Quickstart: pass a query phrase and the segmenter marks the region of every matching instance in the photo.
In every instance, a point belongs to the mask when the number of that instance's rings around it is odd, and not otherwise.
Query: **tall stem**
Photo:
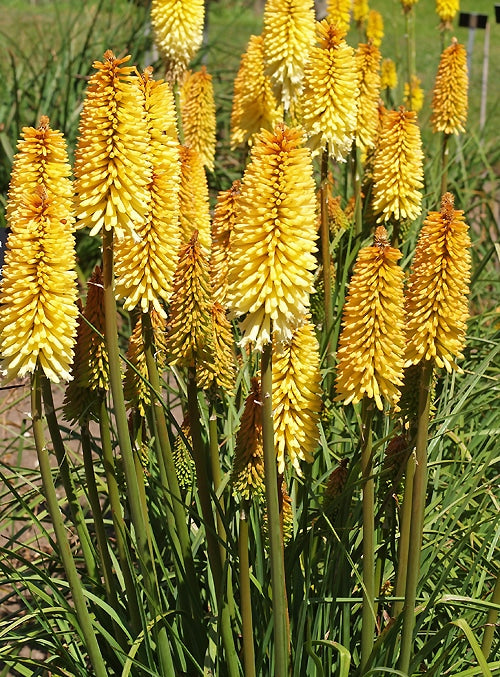
[[[361,651],[361,675],[367,671],[370,656],[374,642],[375,616],[375,544],[374,521],[374,489],[373,466],[372,435],[373,401],[365,397],[362,404],[361,443],[361,467],[363,492],[362,498],[363,536],[363,595],[362,618]]]
[[[415,456],[412,452],[408,459],[405,476],[404,487],[403,502],[401,510],[401,520],[400,533],[398,547],[398,567],[396,577],[396,584],[394,594],[395,598],[403,598],[405,593],[408,562],[408,554],[410,538],[411,518],[411,514],[413,498],[413,486],[415,467]],[[397,618],[403,609],[404,603],[403,601],[396,600],[393,605],[393,610],[392,614],[393,618]]]
[[[411,512],[411,518],[410,539],[408,551],[408,563],[403,614],[403,622],[399,668],[403,673],[408,674],[413,643],[413,634],[415,623],[415,610],[416,594],[420,570],[420,561],[427,482],[427,447],[430,400],[430,389],[433,367],[432,361],[428,360],[423,364],[419,389],[415,467],[413,486],[413,498]]]
[[[45,376],[41,375],[41,386],[46,418],[52,443],[57,460],[62,481],[70,510],[73,523],[77,531],[84,560],[89,576],[96,581],[99,577],[99,573],[93,546],[80,503],[77,496],[58,422],[55,410],[50,382]]]
[[[357,146],[356,142],[354,142],[351,153],[352,169],[352,179],[354,192],[355,206],[355,217],[354,234],[359,235],[362,231],[362,207],[361,174],[361,160],[359,148]]]
[[[276,452],[274,445],[274,432],[272,402],[272,343],[267,343],[264,348],[262,355],[261,376],[261,384],[263,403],[262,422],[265,488],[270,552],[272,599],[274,625],[275,665],[274,674],[280,677],[287,677],[289,669],[290,647],[288,611],[284,559],[284,551],[281,518],[279,508]]]
[[[449,155],[449,147],[448,142],[450,135],[443,132],[442,142],[441,163],[441,178],[440,195],[442,196],[447,190],[448,165]]]
[[[45,442],[42,417],[41,375],[39,366],[37,366],[32,378],[31,389],[31,403],[34,439],[38,458],[47,507],[52,523],[61,558],[68,581],[80,629],[84,639],[94,674],[98,677],[107,677],[108,673],[92,625],[92,621],[86,604],[82,586],[70,548],[53,481],[48,452]]]
[[[200,415],[198,405],[195,367],[191,367],[188,371],[187,393],[188,397],[188,410],[193,456],[195,464],[197,488],[206,534],[209,563],[214,582],[219,609],[222,641],[225,649],[228,672],[231,677],[237,677],[240,672],[238,658],[236,652],[231,624],[230,605],[227,599],[224,583],[224,573],[218,544],[210,493],[210,486],[208,476],[208,460],[206,450],[202,439],[200,423]]]
[[[226,543],[227,539],[225,527],[223,519],[224,509],[223,496],[219,497],[218,494],[221,482],[221,472],[217,428],[217,416],[215,406],[215,397],[209,397],[209,437],[210,459],[211,472],[214,492],[217,496],[218,503],[216,513],[217,532],[219,537],[221,562],[224,567],[226,556]]]
[[[255,677],[256,673],[255,668],[255,653],[253,635],[253,624],[251,599],[249,553],[248,551],[249,541],[248,511],[249,507],[249,502],[244,502],[240,507],[239,538],[238,542],[239,558],[240,580],[240,608],[242,620],[243,651],[244,663],[244,673],[245,677]]]
[[[115,471],[115,463],[112,446],[108,411],[103,397],[100,402],[99,417],[99,425],[104,468],[108,492],[108,496],[111,512],[115,535],[118,557],[120,564],[126,591],[129,614],[133,630],[138,634],[141,629],[141,616],[137,596],[137,590],[135,586],[130,560],[127,553],[126,526],[124,521],[119,489]]]
[[[105,338],[109,361],[109,375],[118,437],[127,487],[127,491],[137,550],[145,587],[154,617],[160,612],[159,596],[155,584],[155,569],[152,548],[151,528],[147,511],[143,509],[143,503],[129,431],[122,382],[116,313],[116,303],[114,294],[113,231],[103,229],[103,276],[105,327]],[[168,640],[165,633],[165,628],[161,627],[158,632],[159,655],[164,676],[172,674],[169,670],[173,669]]]
[[[405,33],[407,52],[407,72],[410,108],[412,107],[413,99],[413,76],[415,72],[415,45],[414,22],[414,7],[405,10]]]
[[[329,383],[334,365],[334,359],[332,349],[333,310],[332,297],[331,263],[330,248],[330,235],[328,205],[328,165],[329,157],[328,147],[323,151],[321,165],[320,202],[321,232],[321,250],[323,274],[324,292],[325,334],[327,341],[326,351],[328,372],[325,391],[329,393]]]

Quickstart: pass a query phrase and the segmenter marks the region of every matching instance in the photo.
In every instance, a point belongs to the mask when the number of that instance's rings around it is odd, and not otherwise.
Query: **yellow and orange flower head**
[[[344,30],[346,34],[349,30],[351,17],[352,0],[327,0],[326,12],[326,17],[331,24],[336,25],[339,30]]]
[[[460,8],[460,0],[436,0],[436,11],[440,19],[443,28],[449,28],[451,25],[456,15]]]
[[[405,81],[404,88],[404,106],[409,110],[415,111],[417,114],[422,109],[424,102],[424,91],[421,86],[421,81],[419,77],[415,75],[412,75],[411,80],[411,88],[409,83]]]
[[[382,126],[373,163],[373,184],[372,205],[374,213],[379,214],[377,222],[386,222],[390,220],[416,219],[421,212],[423,178],[423,155],[420,131],[416,121],[416,113],[400,107],[398,111],[386,111],[382,117]]]
[[[43,115],[38,128],[25,127],[13,163],[8,199],[7,223],[11,230],[7,243],[0,287],[0,351],[3,368],[8,381],[34,372],[38,362],[50,381],[69,380],[76,333],[78,310],[76,304],[77,294],[75,266],[73,193],[65,141],[61,133],[50,128],[49,119]]]
[[[151,19],[155,42],[166,64],[166,68],[169,79],[176,80],[182,75],[196,54],[202,43],[205,12],[205,5],[204,0],[152,0],[151,11]]]
[[[380,69],[381,55],[379,49],[375,45],[361,43],[356,51],[356,66],[358,77],[358,99],[356,133],[356,144],[363,152],[375,145],[379,118],[378,111],[381,84]]]
[[[124,306],[127,310],[139,307],[144,313],[151,309],[164,314],[162,303],[168,301],[180,245],[179,208],[180,166],[174,103],[172,92],[167,82],[152,80],[151,70],[147,68],[142,78],[149,139],[149,157],[152,168],[152,179],[148,187],[150,196],[148,210],[143,221],[135,225],[136,237],[127,235],[121,240],[117,240],[114,247],[115,259],[116,295],[125,299]]]
[[[198,152],[204,166],[213,172],[216,143],[216,113],[212,77],[203,65],[201,70],[196,72],[190,71],[185,74],[180,91],[180,103],[184,143]]]
[[[317,25],[317,33],[318,45],[311,49],[309,61],[305,69],[303,87],[298,106],[300,120],[309,137],[308,145],[312,148],[313,154],[327,147],[331,156],[339,161],[343,161],[349,152],[353,141],[356,128],[358,87],[354,50],[344,41],[344,32],[326,19]]]
[[[353,18],[356,23],[360,24],[367,20],[370,12],[368,0],[352,0],[352,6]]]
[[[219,303],[215,302],[211,307],[212,344],[213,354],[213,366],[210,367],[213,379],[218,387],[228,395],[234,394],[234,387],[236,379],[236,374],[235,359],[233,351],[234,342],[231,323],[227,320],[225,308]]]
[[[466,323],[468,316],[468,298],[471,260],[468,227],[464,220],[463,210],[454,210],[454,199],[452,193],[444,193],[440,212],[429,212],[418,241],[406,296],[407,334],[406,365],[415,364],[423,360],[434,360],[438,367],[444,367],[449,371],[458,368],[453,358],[463,357],[462,352],[465,343]]]
[[[138,315],[137,321],[130,337],[127,353],[128,364],[125,371],[124,386],[124,395],[129,405],[138,411],[141,417],[145,417],[147,408],[151,405],[151,388],[147,385],[148,375],[144,345],[142,315]],[[156,362],[160,372],[164,369],[166,362],[165,340],[166,322],[164,315],[152,310],[150,314],[151,324],[153,331],[153,336]]]
[[[367,18],[366,33],[366,37],[369,42],[371,41],[376,47],[380,47],[384,34],[384,26],[382,14],[376,10],[370,10]]]
[[[300,461],[311,463],[319,438],[319,430],[318,426],[322,404],[321,391],[321,377],[319,369],[319,348],[314,327],[306,317],[304,323],[295,330],[290,341],[284,344],[274,343],[273,348],[272,393],[273,403],[274,437],[278,463],[278,472],[283,474],[285,466],[285,458],[288,458],[295,469],[301,475]]]
[[[210,276],[213,299],[225,306],[226,304],[228,281],[230,239],[236,221],[238,198],[239,200],[241,181],[235,180],[229,190],[219,192],[212,222],[212,246],[210,260]]]
[[[277,123],[283,120],[283,107],[279,105],[273,93],[270,80],[264,73],[264,64],[263,41],[261,36],[252,35],[249,40],[247,50],[242,56],[239,69],[234,84],[234,91],[231,116],[231,145],[233,149],[242,144],[252,144],[254,135],[258,133],[262,128],[272,130]]]
[[[381,89],[394,89],[397,87],[398,81],[396,66],[395,62],[391,59],[387,58],[382,61],[381,70]]]
[[[184,367],[194,367],[197,371],[197,382],[200,387],[208,387],[215,378],[212,351],[211,299],[207,261],[199,244],[197,231],[195,231],[189,242],[180,249],[178,264],[174,277],[172,298],[171,296],[165,352],[172,363]]]
[[[270,77],[275,97],[288,110],[300,92],[304,69],[309,56],[309,52],[314,43],[315,27],[315,20],[314,3],[310,0],[267,0],[264,11],[264,22],[263,33],[265,73]]]
[[[151,181],[151,169],[149,157],[149,134],[140,79],[133,74],[135,68],[122,65],[131,57],[117,59],[109,49],[104,55],[104,62],[95,61],[93,65],[97,71],[90,79],[83,106],[80,122],[74,169],[76,184],[77,201],[76,205],[77,227],[89,227],[92,234],[98,234],[102,228],[115,231],[120,238],[126,232],[133,234],[146,217],[150,198],[148,187]]]
[[[392,407],[396,406],[400,396],[404,361],[404,323],[403,272],[398,263],[402,255],[400,251],[390,246],[385,228],[380,226],[376,229],[374,245],[361,249],[358,255],[343,312],[342,327],[337,356],[336,401],[357,402],[367,397],[374,400],[377,407],[382,411],[384,398]]]
[[[191,454],[192,442],[189,420],[185,418],[182,424],[180,433],[176,436],[173,447],[172,452],[175,469],[180,490],[184,494],[193,487],[195,474],[195,464]]]
[[[204,167],[200,155],[192,148],[185,146],[180,146],[181,177],[180,190],[180,222],[181,242],[185,244],[190,240],[194,232],[197,231],[199,243],[202,248],[204,255],[208,257],[211,249],[211,231],[208,184]]]
[[[80,387],[84,387],[97,392],[107,390],[109,381],[109,364],[108,355],[103,335],[105,331],[104,303],[103,299],[104,295],[102,272],[98,265],[89,279],[86,304],[83,315],[87,321],[83,323],[81,334],[81,348],[85,359],[81,363],[75,379]]]
[[[453,37],[451,46],[444,50],[441,56],[435,83],[433,95],[431,123],[434,132],[443,132],[447,134],[458,134],[465,131],[465,126],[468,110],[468,85],[467,56],[465,47]]]
[[[251,161],[246,170],[242,181],[236,221],[231,239],[231,254],[229,278],[229,305],[236,315],[247,315],[242,324],[243,334],[242,345],[252,342],[259,351],[270,341],[272,331],[276,332],[278,341],[290,339],[300,319],[306,314],[313,285],[313,272],[316,266],[316,200],[310,153],[303,145],[302,130],[281,124],[271,133],[264,130],[257,136],[252,151]]]
[[[246,399],[236,439],[233,466],[231,477],[231,483],[235,494],[242,500],[249,501],[253,498],[262,501],[264,497],[264,468],[262,430],[262,398],[259,378],[253,376],[249,393]]]

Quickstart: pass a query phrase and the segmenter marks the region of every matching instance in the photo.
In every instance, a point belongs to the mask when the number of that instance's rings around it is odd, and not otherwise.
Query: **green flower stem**
[[[140,632],[142,627],[140,611],[137,596],[137,592],[131,567],[126,536],[127,531],[123,516],[119,487],[117,483],[108,412],[104,398],[100,401],[99,422],[103,461],[108,491],[108,496],[115,534],[118,556],[126,590],[129,614],[132,627],[136,635]]]
[[[362,231],[362,206],[361,183],[361,156],[359,148],[357,146],[356,142],[354,142],[351,153],[352,179],[355,203],[355,207],[354,216],[355,216],[354,231],[354,235],[360,235]]]
[[[487,617],[486,624],[481,647],[483,654],[487,660],[489,656],[494,637],[498,615],[498,610],[493,607],[489,609]],[[497,574],[497,577],[491,601],[494,605],[500,605],[500,569]]]
[[[405,35],[407,51],[407,73],[409,92],[409,96],[410,106],[413,99],[413,88],[412,77],[415,72],[415,53],[414,10],[413,6],[405,11]]]
[[[192,597],[197,600],[196,609],[199,613],[201,608],[200,595],[194,565],[189,534],[187,526],[187,517],[178,482],[164,410],[161,401],[161,386],[159,374],[156,362],[154,358],[154,346],[153,331],[149,314],[142,314],[144,347],[149,381],[153,389],[152,398],[152,406],[156,427],[156,432],[160,447],[159,465],[166,480],[165,487],[172,498],[172,508],[176,530],[172,529],[172,535],[178,538],[180,548],[179,552],[189,586]]]
[[[240,673],[239,663],[235,648],[231,622],[230,610],[232,604],[227,597],[227,592],[224,588],[224,573],[219,549],[211,500],[206,449],[202,439],[198,404],[195,367],[189,367],[188,372],[187,389],[189,422],[192,441],[192,449],[195,465],[197,489],[205,528],[209,563],[213,578],[219,607],[222,642],[225,650],[228,673],[231,677],[237,677]]]
[[[418,406],[415,469],[413,485],[413,498],[411,508],[411,522],[404,606],[403,611],[403,621],[399,667],[404,674],[408,674],[413,644],[413,634],[415,623],[415,609],[416,595],[420,569],[420,561],[427,482],[427,447],[430,401],[430,389],[433,367],[432,361],[428,360],[423,363],[419,389],[419,402]]]
[[[129,433],[123,390],[116,316],[116,303],[114,294],[113,231],[104,229],[102,233],[105,330],[105,338],[109,361],[109,375],[117,432],[127,487],[127,493],[132,521],[134,529],[137,551],[144,583],[151,607],[152,614],[155,618],[161,611],[158,592],[155,585],[156,574],[152,552],[152,540],[151,527],[147,511],[144,507],[144,494],[139,482],[143,482],[143,472],[138,474]],[[168,640],[164,626],[158,630],[158,643],[162,672],[166,676],[171,674],[172,662]]]
[[[82,451],[88,497],[92,512],[95,529],[98,550],[99,552],[105,588],[108,601],[115,610],[119,613],[119,608],[118,599],[114,582],[113,569],[112,563],[108,547],[108,541],[105,531],[104,523],[94,471],[94,461],[92,455],[91,440],[88,425],[84,424],[81,428]]]
[[[274,432],[272,402],[272,344],[268,343],[264,348],[262,355],[261,374],[261,386],[263,402],[262,422],[265,488],[270,552],[272,600],[274,627],[275,665],[274,674],[278,677],[286,677],[289,672],[290,650],[289,623],[284,561],[284,551],[281,518],[279,509],[277,467],[276,453],[274,445]]]
[[[441,174],[440,195],[442,196],[447,190],[448,169],[449,153],[449,145],[448,143],[450,136],[449,134],[443,133],[442,139],[441,160]]]
[[[213,487],[218,501],[216,513],[217,531],[219,538],[219,546],[222,565],[224,566],[226,558],[226,547],[227,537],[223,517],[225,510],[223,497],[218,495],[221,483],[221,471],[217,427],[217,416],[215,406],[215,398],[209,395],[209,437],[210,461]]]
[[[326,393],[330,390],[329,383],[334,366],[334,356],[331,348],[332,344],[333,314],[331,267],[330,242],[329,214],[328,213],[328,166],[329,158],[328,147],[323,151],[321,165],[320,202],[320,220],[321,250],[323,274],[324,290],[325,332],[327,339],[326,356],[327,360],[328,374],[326,378]]]
[[[411,509],[413,498],[413,486],[415,467],[415,455],[411,453],[407,462],[404,485],[403,501],[401,511],[401,520],[400,533],[398,547],[398,565],[394,595],[397,598],[403,598],[405,593],[406,583],[406,577],[408,565],[408,553],[410,536],[411,518]],[[393,618],[397,618],[402,611],[404,603],[402,599],[394,601],[392,614]]]
[[[374,503],[375,499],[373,469],[372,430],[373,408],[373,401],[365,396],[362,403],[361,442],[361,460],[362,488],[363,550],[362,572],[363,576],[362,632],[361,637],[361,675],[365,674],[369,665],[369,658],[373,648],[375,625],[375,541],[374,518]]]
[[[250,506],[249,501],[244,501],[240,507],[239,534],[238,545],[240,580],[240,609],[242,620],[243,653],[244,663],[244,673],[245,677],[255,677],[256,673],[255,668],[255,653],[253,635],[253,626],[250,579],[249,551],[248,553],[249,541],[248,511]]]
[[[73,523],[77,531],[84,560],[89,576],[94,580],[98,580],[100,576],[95,552],[82,509],[77,496],[58,422],[55,410],[50,381],[41,373],[41,386],[46,418],[52,443],[57,460]]]
[[[77,619],[89,656],[93,673],[98,677],[107,677],[108,673],[96,637],[92,624],[92,620],[86,605],[83,589],[70,548],[54,485],[47,447],[45,443],[42,416],[41,373],[40,367],[37,366],[32,377],[31,390],[31,405],[34,437],[47,507],[52,523],[62,562],[64,567],[75,608]]]

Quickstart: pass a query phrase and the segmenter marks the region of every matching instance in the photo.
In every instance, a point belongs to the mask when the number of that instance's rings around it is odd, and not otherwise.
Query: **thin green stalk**
[[[139,482],[143,480],[142,474],[138,477],[129,431],[123,390],[116,316],[116,303],[114,294],[113,231],[102,229],[104,307],[105,321],[105,338],[109,361],[109,375],[117,432],[127,487],[127,494],[134,531],[136,546],[145,588],[148,596],[153,618],[161,613],[159,597],[155,584],[156,575],[152,550],[152,535],[148,512],[144,509],[143,494]],[[166,676],[171,674],[172,662],[168,640],[164,626],[158,630],[158,643],[162,672]]]
[[[320,202],[320,212],[321,250],[323,274],[324,292],[325,334],[327,339],[326,354],[328,372],[325,391],[330,392],[329,383],[334,366],[334,356],[331,348],[332,344],[333,314],[332,288],[331,271],[330,236],[328,205],[328,168],[329,156],[328,147],[323,150],[321,165]]]
[[[50,382],[45,376],[41,374],[41,384],[43,400],[47,422],[52,443],[57,460],[73,523],[77,531],[83,556],[88,574],[94,580],[100,579],[100,575],[95,552],[85,520],[82,508],[77,496],[58,422],[55,410]]]
[[[405,33],[407,52],[407,72],[410,107],[413,100],[413,83],[412,79],[415,72],[415,44],[414,21],[414,8],[412,7],[405,11]]]
[[[359,235],[362,231],[362,206],[361,183],[361,160],[359,148],[357,146],[356,142],[354,142],[351,153],[352,180],[354,193],[355,205],[355,214],[354,232],[355,236]]]
[[[242,632],[244,667],[244,673],[245,677],[255,677],[256,673],[255,666],[255,653],[253,635],[253,625],[251,595],[250,580],[249,549],[249,533],[248,516],[249,502],[245,501],[240,507],[239,536],[238,543],[240,582],[240,609],[242,620]]]
[[[363,583],[362,625],[361,642],[361,676],[367,671],[370,655],[373,649],[375,625],[375,540],[374,517],[374,503],[375,499],[373,469],[372,430],[373,408],[373,401],[365,396],[362,405],[361,438],[362,508],[363,528],[363,559],[362,563]]]
[[[208,460],[205,446],[202,439],[197,395],[196,374],[194,367],[189,367],[188,372],[187,390],[188,402],[188,412],[192,444],[193,458],[195,463],[196,481],[201,510],[205,528],[209,563],[213,578],[219,607],[222,642],[225,650],[228,673],[232,677],[237,677],[240,673],[239,663],[235,648],[231,622],[230,611],[231,605],[227,598],[227,592],[224,588],[224,573],[219,549],[211,500],[208,470]]]
[[[496,625],[498,617],[498,609],[491,607],[488,612],[481,648],[484,656],[487,660],[490,654],[496,628]],[[499,569],[491,601],[494,605],[500,605],[500,571]]]
[[[433,367],[432,361],[428,360],[423,364],[419,389],[419,402],[418,406],[415,469],[413,485],[413,499],[411,509],[411,519],[410,538],[408,552],[408,563],[403,614],[403,622],[399,663],[399,668],[404,674],[408,674],[413,644],[413,634],[415,623],[415,602],[420,570],[420,561],[427,482],[427,447],[430,403],[430,389]]]
[[[209,438],[210,460],[213,488],[218,500],[218,506],[216,506],[216,523],[219,540],[219,545],[222,565],[224,566],[226,558],[226,547],[227,537],[223,517],[225,509],[224,504],[223,497],[218,495],[221,483],[221,476],[220,457],[218,441],[217,424],[217,416],[215,406],[215,398],[209,396]]]
[[[265,487],[270,554],[271,571],[272,605],[274,624],[275,676],[280,677],[285,677],[289,674],[290,651],[289,624],[284,561],[284,551],[281,518],[279,509],[277,467],[276,453],[274,445],[274,432],[272,402],[272,343],[267,343],[262,353],[261,376],[261,386],[263,402],[262,417],[262,424],[264,467]]]
[[[92,512],[96,536],[98,550],[100,557],[105,588],[108,601],[118,613],[119,609],[118,599],[114,582],[113,569],[112,563],[108,548],[108,539],[106,535],[101,506],[94,473],[94,461],[92,455],[92,451],[88,424],[84,424],[81,428],[82,451],[88,497]]]
[[[94,674],[98,677],[107,677],[108,673],[96,638],[91,619],[86,603],[82,585],[73,559],[56,493],[51,470],[48,451],[45,442],[42,417],[41,371],[38,365],[32,377],[31,390],[31,405],[34,437],[47,507],[52,523],[61,558],[68,581],[80,629],[87,649]]]
[[[440,195],[442,196],[447,190],[448,169],[449,155],[449,146],[448,141],[451,135],[443,133],[442,139],[441,158],[441,174]]]
[[[400,598],[404,597],[406,585],[406,577],[408,565],[408,553],[410,537],[411,517],[411,509],[413,497],[413,486],[415,467],[415,456],[412,452],[408,459],[405,476],[404,485],[403,501],[401,511],[400,533],[398,545],[398,564],[394,594],[395,597]],[[403,609],[404,602],[396,600],[393,605],[393,609],[392,614],[393,618],[397,618]]]
[[[131,567],[126,536],[127,531],[123,516],[119,487],[116,478],[115,465],[111,437],[108,411],[103,397],[100,402],[99,423],[103,463],[108,491],[108,498],[110,506],[116,541],[117,551],[125,586],[130,620],[134,631],[137,635],[142,628],[140,611],[137,596],[137,592]]]

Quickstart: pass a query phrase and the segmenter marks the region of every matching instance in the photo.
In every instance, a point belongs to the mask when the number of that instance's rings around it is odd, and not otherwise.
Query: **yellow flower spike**
[[[125,399],[131,407],[137,410],[142,418],[146,418],[146,410],[151,404],[151,389],[144,380],[149,378],[144,347],[142,321],[142,315],[139,315],[131,335],[126,356],[129,363],[126,367],[123,386]],[[152,310],[150,315],[155,347],[155,358],[160,372],[164,369],[166,362],[165,338],[166,322],[164,315]]]
[[[415,364],[422,360],[434,360],[437,366],[449,370],[458,369],[454,357],[463,357],[462,352],[465,343],[466,323],[468,316],[468,306],[467,295],[469,291],[471,257],[469,250],[471,244],[462,210],[454,210],[454,199],[452,193],[444,193],[440,212],[429,212],[418,241],[406,296],[407,334],[406,365]]]
[[[327,0],[327,18],[330,23],[337,26],[340,30],[344,30],[347,34],[350,25],[352,0]]]
[[[148,211],[150,198],[148,188],[151,181],[151,168],[149,158],[149,136],[144,105],[144,98],[139,78],[135,76],[133,67],[123,66],[131,57],[117,59],[109,49],[104,55],[104,62],[95,61],[93,65],[97,71],[89,80],[80,121],[74,168],[77,198],[76,206],[77,228],[88,227],[91,235],[98,234],[102,228],[115,231],[120,239],[126,232],[133,235],[138,225],[142,224]]]
[[[284,344],[274,343],[273,348],[273,386],[272,390],[273,404],[274,436],[278,465],[278,472],[283,474],[285,466],[285,456],[289,459],[298,474],[302,475],[300,461],[311,463],[319,438],[319,430],[318,426],[322,404],[321,391],[321,375],[319,369],[319,347],[314,327],[306,317],[304,323],[295,330],[290,341]]]
[[[361,43],[356,51],[356,67],[358,75],[358,87],[359,91],[358,98],[356,133],[356,143],[363,152],[374,146],[378,127],[378,106],[381,86],[380,69],[381,55],[379,49],[375,45]]]
[[[338,161],[344,161],[351,148],[356,128],[358,92],[354,51],[344,40],[344,32],[326,19],[317,25],[317,35],[318,45],[312,48],[303,81],[303,89],[299,99],[298,107],[301,122],[309,137],[308,145],[313,149],[313,155],[328,146],[329,154]]]
[[[387,58],[382,61],[381,70],[381,89],[394,89],[397,87],[398,81],[396,66],[395,62],[391,59]]]
[[[262,431],[262,404],[260,380],[254,376],[251,380],[251,388],[245,402],[244,408],[236,438],[233,466],[231,477],[231,483],[235,494],[242,500],[250,501],[253,497],[260,501],[264,500],[264,469]]]
[[[380,47],[384,34],[384,24],[382,14],[375,10],[370,10],[367,18],[366,35],[367,40],[372,42],[376,47]]]
[[[198,152],[203,163],[210,171],[214,171],[214,163],[216,143],[216,113],[212,77],[207,71],[204,65],[198,73],[190,71],[185,74],[180,91],[180,103],[184,143]]]
[[[314,43],[315,27],[315,20],[314,3],[309,0],[267,0],[264,11],[264,21],[263,34],[265,73],[270,77],[275,97],[288,110],[300,92],[304,70],[310,50]]]
[[[450,46],[443,51],[438,68],[433,94],[431,124],[434,132],[443,132],[447,134],[458,134],[465,131],[468,109],[468,86],[467,55],[465,47],[454,38]]]
[[[420,190],[423,186],[423,155],[420,131],[416,122],[416,113],[400,107],[399,111],[386,111],[382,117],[382,125],[373,164],[373,182],[372,205],[374,213],[379,213],[378,222],[386,222],[393,219],[397,221],[404,219],[414,220],[421,212],[422,195]]]
[[[272,130],[277,123],[283,120],[283,107],[279,105],[273,93],[270,80],[264,73],[264,64],[263,41],[261,36],[252,35],[249,40],[246,53],[242,55],[240,66],[234,84],[234,91],[231,116],[231,149],[243,144],[252,144],[254,135],[258,133],[262,128]]]
[[[178,434],[175,439],[172,451],[175,470],[180,490],[184,494],[192,488],[194,484],[195,470],[195,464],[190,451],[190,447],[192,447],[192,440],[188,418],[185,418],[180,429],[182,434]]]
[[[342,401],[346,404],[360,402],[365,396],[374,400],[377,407],[382,411],[384,399],[394,408],[400,398],[404,359],[404,325],[403,272],[397,263],[402,255],[400,251],[390,246],[385,228],[380,226],[376,229],[374,245],[361,249],[358,255],[343,312],[341,333],[339,341],[336,386],[338,395],[335,401]]]
[[[421,86],[421,81],[419,77],[415,75],[412,75],[411,80],[411,93],[409,83],[405,81],[404,88],[404,106],[409,110],[415,111],[417,113],[422,109],[424,101],[424,91]]]
[[[205,171],[199,154],[192,148],[185,146],[180,146],[181,177],[180,190],[180,219],[181,241],[184,245],[190,240],[195,230],[198,232],[198,238],[205,255],[208,256],[211,249],[211,232],[208,185]]]
[[[38,362],[50,381],[69,380],[77,325],[77,292],[75,267],[73,193],[65,141],[60,131],[50,129],[49,118],[42,116],[38,129],[25,127],[14,159],[8,197],[7,223],[11,230],[7,242],[0,289],[0,351],[3,368],[8,381],[34,372]]]
[[[271,133],[264,130],[257,136],[252,151],[251,161],[246,170],[242,182],[236,221],[231,239],[228,303],[236,315],[247,315],[242,325],[243,334],[242,345],[254,343],[257,350],[261,350],[265,344],[271,341],[271,327],[277,334],[277,341],[291,338],[293,330],[306,313],[313,284],[313,272],[316,267],[316,200],[310,153],[302,144],[303,136],[301,130],[281,124]]]
[[[229,190],[219,192],[212,222],[212,246],[210,260],[210,277],[212,289],[212,298],[222,304],[226,305],[228,282],[230,240],[236,219],[238,202],[241,182],[236,179]]]
[[[143,313],[152,310],[165,315],[162,302],[168,302],[180,244],[179,207],[180,173],[179,150],[177,136],[175,106],[172,92],[168,83],[151,79],[152,69],[146,69],[142,77],[149,141],[149,157],[152,168],[152,180],[148,187],[150,197],[148,210],[143,221],[135,226],[138,239],[127,235],[121,240],[117,240],[114,245],[116,288],[117,297],[125,299],[124,307],[129,310],[139,306]]]
[[[177,268],[174,276],[173,289],[170,305],[166,343],[166,353],[171,362],[185,367],[195,367],[197,371],[197,381],[200,388],[209,387],[215,376],[212,354],[211,297],[206,259],[202,252],[198,238],[198,233],[195,231],[189,243],[181,247]]]
[[[205,12],[205,5],[204,0],[152,0],[151,11],[151,19],[155,41],[166,64],[167,76],[172,80],[177,80],[187,68],[202,44]]]
[[[436,11],[441,21],[442,28],[450,28],[453,21],[456,15],[460,8],[460,0],[436,0]]]
[[[353,18],[356,23],[360,24],[367,20],[370,12],[368,0],[352,0],[352,6]]]
[[[214,302],[211,307],[212,344],[213,352],[213,363],[210,367],[212,377],[221,390],[225,392],[228,396],[234,394],[234,389],[236,378],[236,370],[233,349],[234,341],[232,331],[232,327],[226,316],[226,310],[220,303]]]

